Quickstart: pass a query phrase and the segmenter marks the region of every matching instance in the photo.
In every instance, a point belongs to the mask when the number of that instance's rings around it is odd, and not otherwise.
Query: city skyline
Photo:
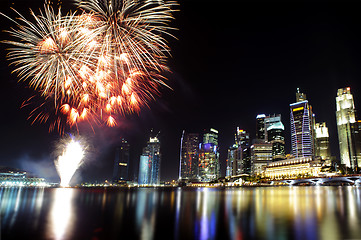
[[[359,3],[341,5],[336,3],[288,3],[246,2],[233,9],[231,0],[221,5],[215,2],[193,1],[181,1],[179,7],[180,11],[175,13],[175,20],[171,25],[180,29],[174,32],[178,39],[169,39],[173,57],[168,61],[171,72],[167,74],[168,83],[173,90],[162,88],[161,95],[138,115],[128,116],[116,129],[100,128],[95,127],[95,133],[90,130],[85,134],[93,146],[91,154],[78,174],[78,180],[96,179],[111,179],[115,152],[115,147],[122,137],[128,139],[131,146],[130,155],[131,177],[138,168],[139,157],[150,129],[160,130],[163,153],[161,175],[162,179],[176,179],[178,175],[180,137],[184,129],[189,132],[199,132],[211,127],[219,130],[221,173],[225,173],[227,150],[233,143],[233,138],[236,127],[246,130],[254,138],[256,130],[255,118],[259,114],[282,114],[285,131],[286,153],[291,150],[290,141],[289,104],[294,102],[294,94],[297,88],[306,93],[316,115],[316,122],[326,122],[329,132],[332,155],[338,156],[338,144],[335,111],[336,112],[335,96],[338,88],[351,87],[354,98],[356,109],[361,107],[360,61],[361,50],[359,46],[360,36],[357,30],[360,22],[360,18],[357,11]],[[2,150],[0,154],[1,164],[37,171],[38,174],[57,175],[51,171],[53,146],[59,137],[57,133],[48,133],[47,126],[36,124],[33,127],[28,119],[29,108],[20,108],[22,102],[31,96],[31,92],[18,83],[15,75],[11,75],[12,68],[5,59],[6,47],[2,43],[0,64],[4,90],[0,100],[3,116],[0,123],[2,135],[1,140]],[[11,15],[10,5],[27,15],[29,6],[35,10],[42,6],[43,1],[34,1],[30,2],[15,0],[13,5],[4,1],[0,3],[0,11]],[[1,27],[3,31],[9,29],[11,23],[4,18]],[[7,39],[7,33],[1,32],[1,39]],[[65,7],[71,4],[64,1]]]

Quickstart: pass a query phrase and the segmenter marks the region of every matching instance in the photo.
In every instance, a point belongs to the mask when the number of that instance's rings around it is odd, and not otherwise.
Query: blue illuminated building
[[[138,184],[143,185],[158,185],[160,182],[160,165],[161,161],[160,146],[160,142],[157,136],[153,137],[151,136],[148,142],[146,147],[143,150],[143,152],[140,158],[139,171],[138,180]]]
[[[150,184],[149,176],[150,170],[149,160],[149,156],[143,155],[141,155],[140,158],[139,169],[138,180],[138,184],[141,185],[146,185]]]

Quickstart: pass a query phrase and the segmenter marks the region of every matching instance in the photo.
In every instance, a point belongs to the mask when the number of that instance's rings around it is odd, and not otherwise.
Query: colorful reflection
[[[176,222],[174,238],[177,239],[199,239],[203,240],[210,239],[216,239],[217,227],[219,219],[219,212],[221,196],[217,190],[205,188],[201,188],[195,191],[186,191],[178,190],[176,198],[176,217],[175,224]]]
[[[360,188],[350,187],[339,187],[338,189],[334,187],[281,187],[277,188],[256,188],[250,189],[244,188],[226,190],[225,213],[230,239],[326,239],[333,239],[354,238],[361,236],[361,228],[360,230],[361,219]]]
[[[155,238],[154,237],[155,226],[156,220],[156,214],[157,206],[159,202],[159,193],[153,189],[140,189],[137,191],[136,210],[135,215],[136,213],[136,228],[139,235],[139,239],[146,240]]]
[[[25,188],[12,187],[8,188],[0,188],[0,200],[1,222],[1,228],[7,231],[12,231],[12,229],[16,229],[20,226],[19,219],[25,222],[30,222],[25,227],[31,231],[34,231],[39,228],[39,220],[41,211],[43,207],[44,188],[39,188],[31,189]],[[24,215],[23,213],[25,210],[28,214]]]
[[[79,189],[61,188],[57,189],[41,188],[36,189],[22,188],[0,188],[2,238],[23,239],[30,235],[34,239],[192,239],[318,239],[322,240],[335,239],[359,239],[361,235],[361,187],[342,187],[311,186],[303,187],[230,188],[226,189],[205,188],[193,189],[180,188],[174,189],[148,188],[126,189],[108,189],[104,188],[86,189]]]

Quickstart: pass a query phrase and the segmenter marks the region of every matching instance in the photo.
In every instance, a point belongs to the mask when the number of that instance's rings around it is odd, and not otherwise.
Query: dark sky
[[[90,147],[87,159],[74,180],[78,181],[111,179],[112,173],[114,147],[121,137],[126,137],[131,145],[131,169],[132,175],[136,174],[141,150],[145,145],[151,128],[161,132],[162,154],[161,176],[163,180],[176,179],[178,175],[179,151],[180,138],[183,129],[193,132],[200,132],[211,127],[218,129],[221,154],[222,174],[224,175],[227,148],[233,143],[234,133],[237,126],[250,132],[253,138],[255,134],[255,119],[257,114],[262,113],[268,114],[281,113],[286,130],[286,150],[290,150],[289,115],[289,104],[294,102],[297,86],[305,93],[316,115],[316,122],[326,122],[329,129],[332,155],[338,156],[337,132],[335,118],[335,96],[338,88],[350,86],[354,96],[356,108],[361,108],[361,60],[361,1],[291,1],[212,1],[186,0],[180,1],[179,12],[175,13],[175,21],[171,24],[180,30],[172,32],[179,40],[168,39],[173,54],[168,63],[172,73],[167,74],[169,86],[174,90],[163,88],[162,95],[150,104],[150,109],[143,109],[139,115],[127,116],[119,128],[97,128],[94,133],[90,131],[83,131],[81,135],[88,139]],[[1,116],[0,121],[0,165],[12,166],[32,171],[37,174],[57,180],[53,164],[54,157],[52,153],[60,137],[57,133],[48,133],[48,125],[31,125],[27,117],[31,109],[20,109],[21,103],[33,93],[23,84],[17,83],[17,78],[11,71],[5,56],[5,47],[3,43],[0,47],[0,78],[2,82],[0,98]],[[37,9],[42,5],[42,1],[1,0],[0,12],[14,16],[9,8],[12,1],[16,9],[27,15],[29,8]],[[1,29],[5,30],[14,25],[2,16],[0,23]],[[76,9],[68,1],[64,0],[65,8]],[[7,38],[7,33],[1,33],[1,39]]]

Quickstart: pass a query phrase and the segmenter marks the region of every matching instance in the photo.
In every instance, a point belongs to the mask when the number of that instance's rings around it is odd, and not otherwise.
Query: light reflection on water
[[[186,189],[94,189],[4,188],[0,188],[0,202],[2,238],[7,239],[120,239],[202,239],[341,239],[361,239],[361,188],[355,187],[309,187],[230,188],[221,190],[202,188],[190,190]]]
[[[49,234],[52,239],[60,240],[61,239],[67,239],[72,238],[66,235],[72,233],[73,221],[73,209],[72,201],[73,193],[74,189],[68,188],[58,188],[54,190],[54,197],[50,212],[50,220],[51,218],[48,230],[52,229]]]

